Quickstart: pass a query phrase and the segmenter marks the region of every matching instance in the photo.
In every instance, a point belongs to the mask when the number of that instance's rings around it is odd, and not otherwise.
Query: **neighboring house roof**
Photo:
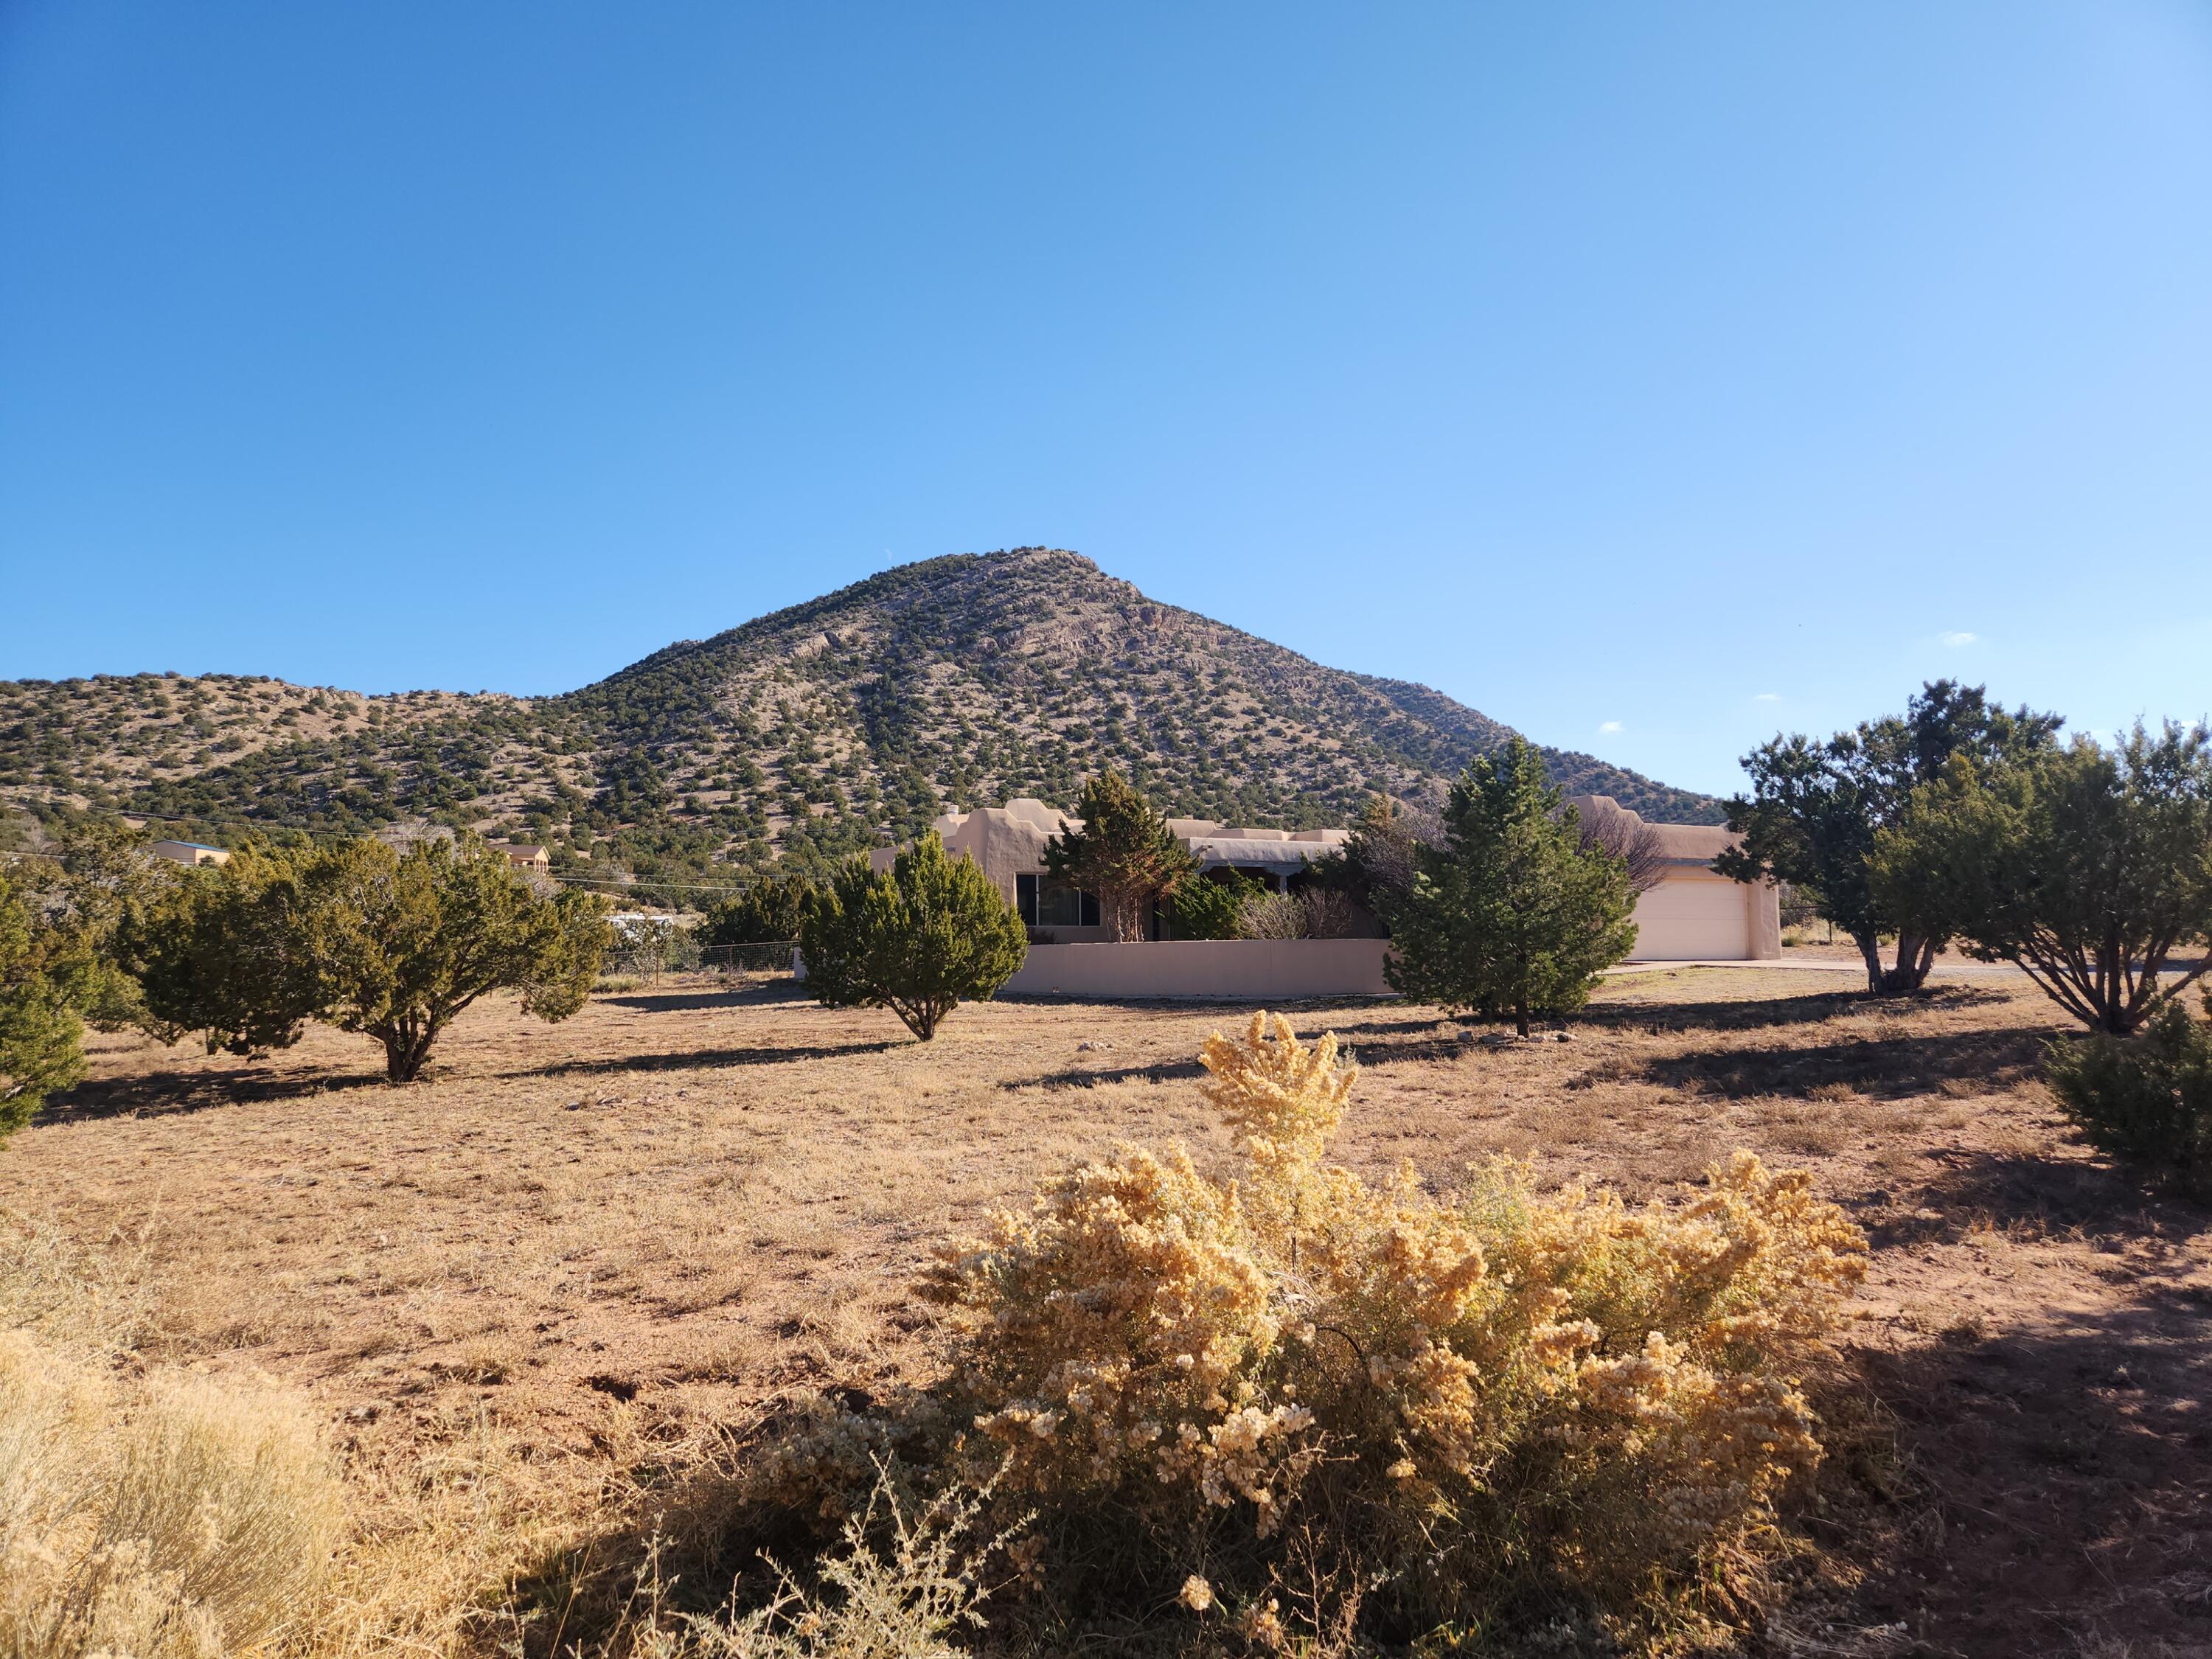
[[[165,839],[154,844],[160,846],[177,847],[198,851],[220,852],[228,850],[209,844],[174,839]]]

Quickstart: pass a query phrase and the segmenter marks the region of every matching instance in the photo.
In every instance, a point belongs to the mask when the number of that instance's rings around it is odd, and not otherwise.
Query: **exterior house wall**
[[[1374,939],[1281,941],[1159,941],[1110,946],[1102,927],[1048,927],[1052,943],[1031,946],[1029,963],[1006,988],[1017,994],[1229,998],[1388,994],[1380,970],[1386,942]],[[1639,898],[1633,914],[1639,933],[1630,961],[1774,960],[1780,957],[1779,893],[1772,883],[1741,884],[1714,874],[1710,863],[1735,839],[1720,827],[1657,824],[1668,865],[1658,884]],[[1011,903],[1017,902],[1018,877],[1041,873],[1048,838],[1077,822],[1034,799],[1017,799],[1006,807],[941,816],[935,823],[949,854],[973,860]],[[1227,826],[1200,820],[1169,820],[1170,828],[1200,862],[1275,874],[1279,885],[1310,859],[1326,857],[1346,839],[1344,830],[1298,831]],[[896,854],[887,848],[870,853],[872,867],[886,870]],[[1606,797],[1586,797],[1577,805],[1624,812]]]
[[[1382,973],[1389,943],[1377,939],[1294,940],[1188,940],[1126,944],[1074,943],[1031,946],[1023,967],[1001,989],[1001,995],[1052,995],[1109,1000],[1151,998],[1247,1001],[1394,995]]]
[[[218,866],[227,863],[233,855],[229,851],[201,844],[165,838],[153,842],[149,849],[155,856],[191,866]]]
[[[1629,960],[1775,960],[1781,955],[1778,890],[1774,883],[1739,884],[1715,873],[1711,862],[1735,843],[1737,837],[1721,826],[1654,824],[1668,863],[1660,884],[1639,897],[1632,915],[1639,934]],[[1588,814],[1593,810],[1620,814],[1641,826],[1644,821],[1606,796],[1577,797],[1570,803]]]

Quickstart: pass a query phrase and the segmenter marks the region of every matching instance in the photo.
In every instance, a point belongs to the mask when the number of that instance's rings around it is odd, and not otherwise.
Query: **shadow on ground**
[[[765,1045],[740,1048],[697,1049],[596,1058],[587,1057],[508,1070],[494,1074],[505,1079],[661,1072],[727,1067],[767,1066],[877,1054],[911,1045],[905,1040],[888,1039],[871,1042],[821,1045]]]
[[[392,1087],[381,1073],[340,1073],[242,1066],[219,1072],[161,1072],[89,1081],[49,1099],[39,1120],[45,1123],[94,1121],[127,1116],[161,1116],[332,1091]]]
[[[2212,1212],[2182,1203],[2160,1201],[2148,1194],[2130,1171],[2106,1163],[1934,1148],[1928,1155],[1941,1165],[1941,1172],[1929,1181],[1908,1184],[1896,1194],[1869,1194],[1878,1201],[1887,1198],[1895,1213],[1872,1219],[1867,1229],[1875,1249],[1950,1242],[1987,1230],[2033,1237],[2073,1235],[2100,1241],[2189,1240],[2212,1229]]]
[[[1850,1601],[1852,1626],[1903,1625],[1926,1653],[2004,1659],[2027,1653],[2202,1653],[2212,1650],[2212,1574],[2204,1537],[2212,1507],[2212,1430],[2200,1407],[2203,1373],[2212,1352],[2212,1310],[2154,1285],[2106,1316],[2068,1316],[2064,1326],[1980,1339],[1968,1330],[1904,1352],[1859,1350],[1850,1355],[1853,1370],[1894,1420],[1903,1493],[1885,1492],[1879,1477],[1863,1482],[1874,1499],[1862,1532],[1837,1539],[1816,1516],[1808,1529],[1863,1560],[1867,1576]]]
[[[599,995],[595,1000],[606,1006],[654,1012],[763,1006],[811,1000],[799,983],[786,980],[753,986],[702,989],[696,987],[672,988],[665,990],[650,988],[624,993]]]
[[[1702,1048],[1628,1065],[1601,1065],[1587,1075],[1587,1082],[1640,1080],[1670,1088],[1707,1091],[1734,1098],[1784,1093],[1798,1094],[1825,1086],[1844,1086],[1871,1097],[1903,1097],[1931,1092],[1951,1082],[1983,1085],[1990,1091],[2026,1083],[2039,1073],[2041,1050],[2051,1034],[2040,1025],[1956,1032],[1917,1031],[1824,1042]]]

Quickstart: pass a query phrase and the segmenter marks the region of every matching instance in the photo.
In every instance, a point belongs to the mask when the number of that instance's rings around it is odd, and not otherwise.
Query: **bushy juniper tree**
[[[168,1041],[197,1031],[210,1048],[251,1055],[292,1044],[310,1018],[371,1036],[383,1045],[390,1081],[414,1081],[441,1031],[484,994],[519,989],[526,1012],[554,1022],[582,1006],[611,939],[605,899],[571,890],[539,896],[500,854],[477,843],[423,839],[402,854],[367,838],[307,850],[246,850],[221,869],[194,872],[176,902],[135,929],[134,954],[154,1029]]]
[[[850,860],[811,896],[799,937],[807,988],[823,1006],[889,1007],[921,1042],[932,1041],[944,1018],[963,1001],[987,1000],[1020,968],[1027,951],[1026,931],[1013,907],[970,859],[948,857],[937,833],[932,830],[896,857],[890,871],[872,872],[863,859]]]
[[[796,941],[813,884],[804,872],[790,869],[763,875],[744,890],[710,908],[700,931],[700,944],[709,948]]]
[[[1870,864],[1874,899],[1892,912],[1929,915],[1980,958],[2014,962],[2062,1006],[2094,1030],[2121,1035],[2135,1030],[2159,1003],[2204,973],[2204,958],[2170,981],[2163,977],[2176,946],[2212,939],[2212,741],[2204,728],[2166,725],[2154,736],[2140,726],[2112,748],[2084,738],[2008,758],[1956,757],[1939,777],[1914,792],[1909,812],[1878,833]]]
[[[2061,719],[1990,704],[1983,689],[1942,680],[1928,683],[1910,702],[1905,715],[1866,722],[1821,742],[1800,734],[1778,736],[1742,760],[1752,787],[1728,803],[1728,825],[1742,841],[1714,861],[1717,872],[1747,883],[1770,878],[1790,883],[1809,899],[1816,913],[1850,935],[1863,954],[1870,993],[1894,995],[1919,988],[1948,933],[1941,910],[1923,915],[1898,909],[1872,883],[1872,861],[1877,834],[1902,820],[1914,789],[1939,777],[1955,756],[1995,763],[2051,746]],[[1885,967],[1881,945],[1885,935],[1896,938],[1894,962]]]
[[[1601,846],[1583,844],[1577,812],[1562,805],[1561,791],[1550,785],[1538,751],[1517,736],[1495,754],[1477,759],[1454,786],[1443,815],[1443,844],[1419,848],[1413,887],[1392,917],[1395,950],[1385,965],[1390,984],[1407,998],[1512,1019],[1525,1037],[1533,1016],[1582,1006],[1598,972],[1626,957],[1637,935],[1629,915],[1633,901],[1625,860]]]
[[[52,970],[39,918],[0,865],[0,1141],[28,1121],[50,1094],[76,1083],[83,1076],[82,1021],[61,979]]]

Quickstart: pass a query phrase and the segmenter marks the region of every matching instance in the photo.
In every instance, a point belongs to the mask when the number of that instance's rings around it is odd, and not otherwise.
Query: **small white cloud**
[[[1779,694],[1763,692],[1754,696],[1753,701],[1763,703],[1778,702],[1781,699]]]
[[[1978,642],[1978,636],[1971,631],[1946,630],[1937,635],[1938,642],[1946,647],[1954,647],[1970,646]]]
[[[1624,730],[1623,722],[1617,720],[1608,720],[1601,723],[1598,730],[1602,734],[1618,733]]]

